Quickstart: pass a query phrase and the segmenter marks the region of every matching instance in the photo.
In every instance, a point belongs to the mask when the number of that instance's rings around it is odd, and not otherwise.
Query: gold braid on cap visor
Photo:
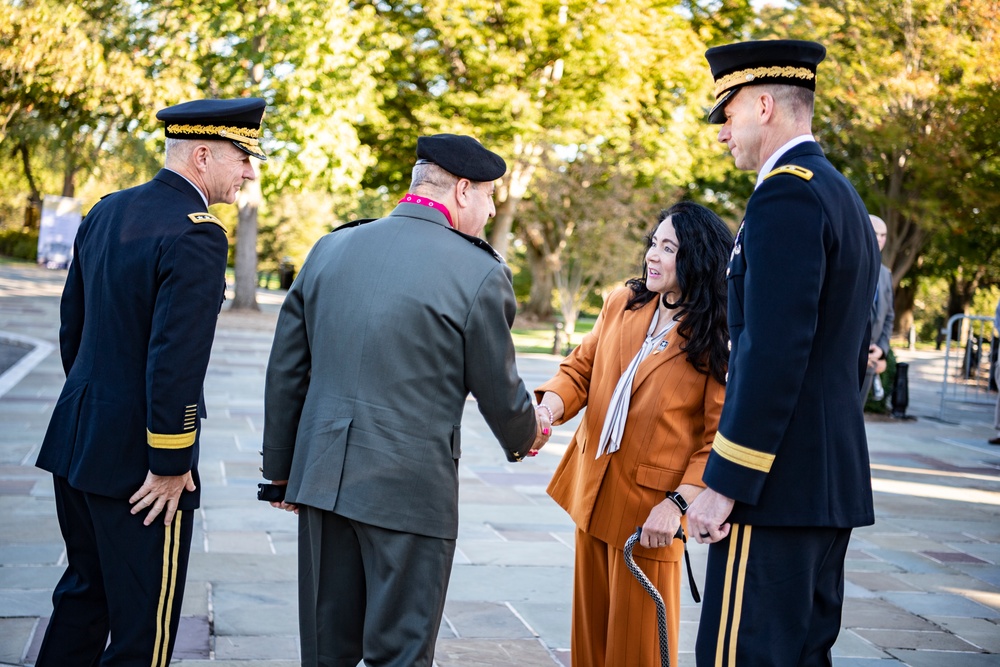
[[[252,128],[243,128],[231,126],[199,125],[168,125],[166,131],[173,134],[213,135],[241,143],[254,146],[259,144],[258,136],[260,130]]]
[[[760,78],[778,78],[811,80],[815,78],[815,73],[806,68],[789,66],[785,67],[775,66],[746,69],[733,72],[716,81],[715,92],[716,97],[735,85],[748,83]]]

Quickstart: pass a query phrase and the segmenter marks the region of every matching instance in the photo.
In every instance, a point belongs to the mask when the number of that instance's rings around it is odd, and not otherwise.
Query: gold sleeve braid
[[[189,447],[193,445],[197,434],[196,430],[178,434],[157,434],[150,432],[147,428],[147,442],[149,446],[159,449],[181,449]]]
[[[748,468],[765,473],[769,473],[776,455],[759,451],[737,444],[726,438],[718,431],[713,442],[713,450],[724,458],[742,467]]]

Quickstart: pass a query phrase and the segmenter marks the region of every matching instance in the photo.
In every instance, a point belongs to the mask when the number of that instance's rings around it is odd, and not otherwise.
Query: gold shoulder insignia
[[[194,213],[188,215],[189,219],[195,224],[206,223],[214,223],[221,227],[224,231],[228,233],[228,231],[218,218],[211,214],[206,212]]]
[[[805,168],[794,165],[784,165],[771,171],[765,176],[763,180],[766,180],[772,176],[785,173],[795,175],[804,180],[809,181],[813,176],[813,172]]]

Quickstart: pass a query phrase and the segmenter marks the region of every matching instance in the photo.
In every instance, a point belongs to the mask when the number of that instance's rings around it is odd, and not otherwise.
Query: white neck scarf
[[[630,403],[630,399],[634,378],[640,363],[653,352],[654,348],[665,349],[667,342],[663,337],[676,325],[676,320],[672,320],[664,330],[654,336],[659,317],[659,306],[658,306],[641,347],[636,355],[619,380],[613,392],[600,437],[595,459],[604,454],[611,454],[619,450]]]

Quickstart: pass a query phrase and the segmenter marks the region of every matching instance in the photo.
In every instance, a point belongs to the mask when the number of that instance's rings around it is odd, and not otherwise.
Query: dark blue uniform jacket
[[[180,475],[192,469],[197,486],[198,432],[201,418],[205,416],[203,385],[224,290],[228,246],[226,232],[206,208],[196,189],[179,175],[164,168],[150,182],[105,197],[92,208],[79,229],[61,303],[60,349],[67,379],[52,416],[36,465],[68,480],[75,489],[118,498],[128,498],[142,485],[148,470],[159,475]],[[180,510],[198,507],[199,492],[182,494]]]
[[[751,196],[730,264],[728,317],[732,344],[726,397],[718,432],[703,479],[709,487],[737,501],[730,520],[753,525],[849,527],[870,525],[874,518],[867,442],[859,393],[864,374],[870,335],[869,316],[880,263],[876,239],[865,207],[851,184],[828,162],[818,144],[809,142],[793,147]]]

